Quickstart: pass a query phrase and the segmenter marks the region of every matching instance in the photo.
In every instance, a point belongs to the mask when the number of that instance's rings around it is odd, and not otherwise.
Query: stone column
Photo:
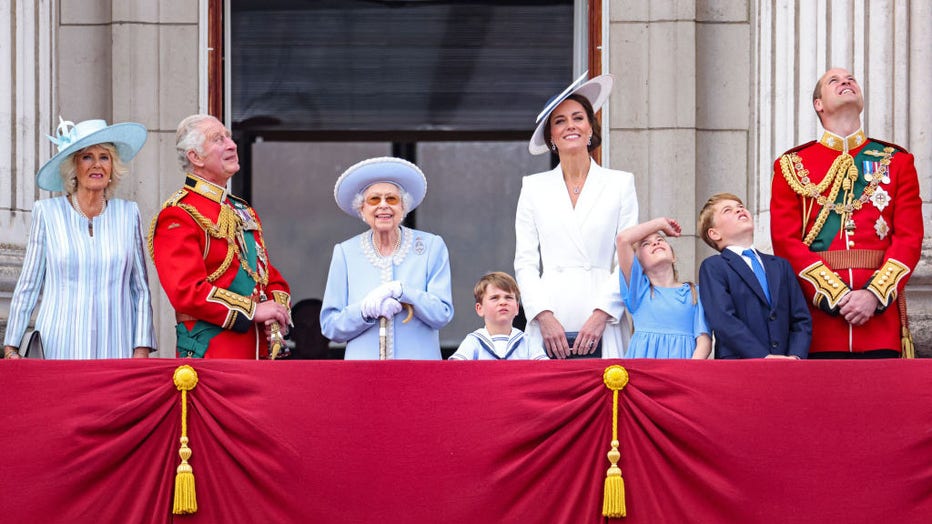
[[[11,7],[0,10],[0,332],[5,333],[10,298],[20,272],[31,219],[32,204],[40,195],[47,196],[46,192],[39,190],[35,184],[35,175],[42,162],[52,154],[51,144],[44,136],[50,132],[52,121],[52,100],[55,90],[51,80],[55,77],[53,56],[55,12],[50,3],[38,0],[12,0]]]
[[[674,242],[684,275],[693,278],[695,221],[694,212],[696,197],[695,181],[697,129],[696,118],[696,94],[697,88],[696,55],[697,28],[695,6],[690,2],[614,0],[608,4],[609,32],[606,39],[610,47],[608,72],[616,78],[608,114],[610,134],[610,168],[631,172],[635,174],[641,220],[660,215],[675,217],[684,227],[684,238]]]
[[[144,124],[150,132],[146,145],[133,162],[132,175],[120,189],[121,197],[135,200],[139,206],[145,234],[164,201],[182,186],[183,180],[174,147],[176,126],[187,115],[199,112],[199,96],[201,89],[199,78],[199,2],[191,1],[112,0],[113,21],[110,33],[113,45],[109,59],[112,72],[109,89],[112,94],[112,120],[117,121],[136,121]],[[149,276],[159,344],[159,356],[170,357],[175,355],[174,312],[161,287],[153,264],[147,253]]]

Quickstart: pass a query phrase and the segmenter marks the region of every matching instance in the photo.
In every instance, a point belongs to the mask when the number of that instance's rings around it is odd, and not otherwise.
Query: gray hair
[[[362,210],[365,198],[364,195],[368,188],[377,183],[382,183],[380,182],[375,182],[364,188],[354,196],[352,203],[352,208],[356,210],[359,217],[365,222],[365,217]],[[401,187],[392,182],[384,182],[389,183],[397,188],[400,193],[402,201],[402,221],[406,217],[413,204],[413,200],[410,194]]]
[[[201,129],[204,122],[211,120],[217,120],[215,116],[203,114],[195,114],[187,117],[180,122],[176,132],[176,149],[180,166],[185,173],[191,172],[193,168],[187,156],[188,152],[193,150],[201,157],[204,152],[203,145],[204,147],[205,135]]]
[[[78,156],[91,147],[98,146],[107,150],[111,158],[111,176],[110,181],[104,192],[105,198],[110,199],[123,176],[127,174],[129,170],[125,163],[123,163],[115,146],[111,143],[100,143],[91,145],[72,154],[60,164],[59,169],[65,192],[69,195],[74,194],[77,190],[77,165],[75,160]]]

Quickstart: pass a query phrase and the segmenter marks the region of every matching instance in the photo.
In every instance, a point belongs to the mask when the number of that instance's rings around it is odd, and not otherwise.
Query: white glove
[[[397,299],[401,297],[402,291],[402,287],[401,282],[396,280],[379,285],[367,294],[363,299],[361,303],[361,312],[364,318],[369,319],[373,319],[379,317],[381,313],[383,301],[387,298]]]
[[[395,280],[382,284],[375,289],[378,290],[382,290],[383,298],[388,297],[396,299],[400,299],[402,292],[402,284],[399,280]]]
[[[382,301],[386,298],[381,289],[377,287],[366,295],[361,302],[360,307],[362,316],[366,319],[375,319],[380,315]]]
[[[402,304],[397,300],[388,296],[381,304],[379,315],[380,317],[384,317],[390,319],[400,312],[403,308]]]

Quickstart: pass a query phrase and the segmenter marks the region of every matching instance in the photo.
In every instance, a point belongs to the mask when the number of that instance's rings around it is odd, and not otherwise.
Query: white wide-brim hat
[[[583,82],[588,75],[588,71],[586,71],[561,93],[550,99],[536,119],[537,126],[529,143],[528,150],[533,155],[543,154],[550,150],[544,138],[544,127],[548,124],[549,116],[554,109],[571,95],[578,94],[587,99],[592,106],[594,112],[598,112],[610,95],[614,80],[612,74],[604,74]]]
[[[350,167],[340,175],[335,184],[334,195],[337,205],[347,214],[354,217],[359,217],[358,210],[353,208],[353,201],[356,195],[364,192],[366,188],[377,183],[385,182],[394,184],[409,194],[411,198],[411,208],[404,211],[409,212],[414,210],[423,200],[426,195],[427,182],[424,174],[419,167],[408,161],[393,157],[378,157],[362,161]]]
[[[39,169],[36,179],[39,187],[49,191],[65,191],[59,168],[64,160],[76,152],[93,145],[108,143],[114,144],[121,161],[128,162],[135,156],[147,140],[147,130],[142,124],[130,122],[113,124],[108,126],[105,120],[99,119],[82,121],[76,124],[61,119],[56,132],[58,137],[48,137],[58,148],[58,152]]]

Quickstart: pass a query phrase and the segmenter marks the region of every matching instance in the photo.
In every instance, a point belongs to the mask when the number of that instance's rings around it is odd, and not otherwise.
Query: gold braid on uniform
[[[214,282],[229,269],[234,256],[240,260],[240,265],[257,284],[268,285],[268,276],[267,272],[261,275],[251,269],[241,255],[239,247],[236,241],[236,234],[242,230],[241,219],[232,209],[225,205],[221,205],[216,225],[202,214],[192,205],[178,202],[177,207],[184,209],[211,238],[227,241],[227,252],[224,260],[220,267],[207,277],[207,282]],[[257,246],[264,250],[264,246],[261,245],[261,228],[256,220],[259,234],[256,238]]]
[[[795,153],[783,155],[780,159],[781,171],[791,189],[802,197],[814,199],[821,209],[815,223],[802,241],[809,247],[821,231],[828,217],[829,212],[833,211],[842,216],[842,222],[855,211],[860,209],[871,197],[879,184],[887,174],[891,156],[896,149],[887,146],[882,152],[873,154],[881,157],[879,170],[871,179],[858,199],[853,198],[854,183],[859,175],[853,157],[846,153],[838,156],[832,164],[825,177],[819,184],[813,184],[809,178],[809,172],[805,169],[799,156]],[[840,188],[844,189],[845,195],[844,202],[835,202]],[[804,230],[811,208],[803,208],[803,218]],[[830,185],[833,185],[827,197],[821,193]]]
[[[831,166],[824,179],[818,184],[813,184],[809,179],[808,170],[804,169],[800,157],[795,153],[791,153],[780,158],[781,171],[788,184],[797,194],[806,198],[814,198],[818,204],[822,207],[814,225],[802,240],[809,247],[821,231],[832,207],[825,204],[835,201],[839,190],[842,186],[844,181],[849,180],[845,185],[847,191],[858,175],[857,170],[852,157],[846,153],[837,157]],[[809,209],[804,209],[803,214],[804,225],[809,215]],[[820,194],[831,184],[831,189],[828,196]]]

